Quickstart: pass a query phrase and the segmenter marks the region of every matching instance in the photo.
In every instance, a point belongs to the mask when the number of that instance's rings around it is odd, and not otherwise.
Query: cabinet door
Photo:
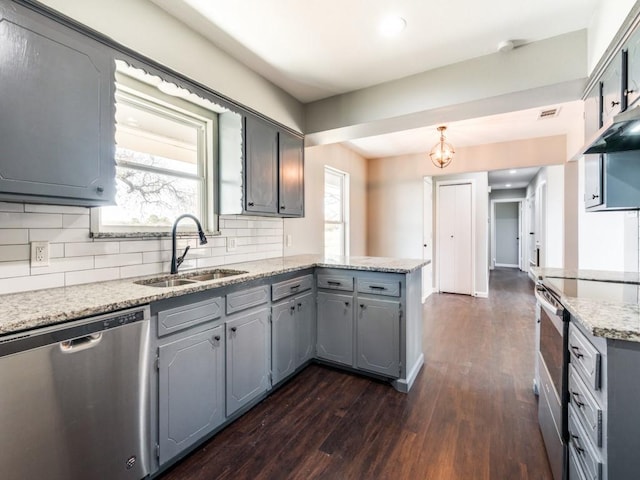
[[[626,45],[628,65],[627,68],[628,77],[627,82],[627,104],[628,108],[633,106],[640,96],[640,29],[638,29],[629,39]]]
[[[313,292],[309,292],[295,298],[297,333],[297,349],[296,368],[314,357],[315,351],[315,334],[316,330],[315,317],[315,297]]]
[[[224,336],[223,325],[159,347],[158,351],[159,389],[159,462],[163,464],[180,453],[217,427],[224,421],[224,391],[225,383],[224,360]]]
[[[0,199],[92,206],[113,203],[115,198],[114,122],[115,114],[114,89],[114,62],[106,47],[64,26],[11,2],[5,2],[0,8],[0,37],[1,53],[0,83],[4,92],[0,99]]]
[[[622,83],[622,54],[619,52],[612,61],[603,74],[601,81],[602,83],[602,124],[605,125],[615,115],[621,111]]]
[[[272,381],[274,385],[278,383],[285,378],[294,372],[296,367],[296,355],[297,351],[296,346],[296,304],[294,300],[283,302],[273,306],[272,312]]]
[[[235,315],[226,322],[226,334],[227,342],[226,361],[227,403],[226,407],[227,415],[231,414],[268,390],[270,385],[268,377],[270,361],[269,355],[270,345],[269,308],[263,308],[256,311]]]
[[[277,202],[278,160],[278,133],[275,127],[248,115],[245,119],[245,133],[246,203],[245,208],[247,212],[268,213],[278,213]]]
[[[400,302],[389,300],[367,299],[359,298],[356,319],[356,337],[357,359],[356,364],[357,368],[377,373],[391,377],[398,377],[400,372],[399,364],[400,358]]]
[[[353,297],[349,295],[319,292],[318,296],[317,315],[317,357],[335,362],[353,366]]]
[[[602,205],[603,201],[603,155],[588,155],[584,157],[585,159],[585,195],[584,193],[585,208],[593,208]]]
[[[279,157],[280,161],[279,166],[279,213],[284,216],[299,217],[304,216],[304,183],[303,140],[298,137],[286,132],[279,132]]]

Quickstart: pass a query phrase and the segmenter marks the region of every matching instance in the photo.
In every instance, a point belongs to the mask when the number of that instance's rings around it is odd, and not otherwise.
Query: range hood
[[[640,150],[640,106],[628,110],[613,117],[612,120],[602,127],[584,146],[578,155],[608,153],[635,150]]]

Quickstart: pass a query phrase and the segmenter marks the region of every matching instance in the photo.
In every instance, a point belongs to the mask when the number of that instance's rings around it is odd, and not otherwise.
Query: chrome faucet
[[[187,253],[190,248],[191,247],[187,245],[181,257],[176,257],[176,231],[179,221],[187,217],[192,219],[196,224],[200,241],[200,245],[203,245],[207,243],[207,239],[199,221],[196,217],[190,214],[182,214],[174,222],[172,230],[172,249],[171,270],[171,274],[178,273],[178,268],[183,262]]]

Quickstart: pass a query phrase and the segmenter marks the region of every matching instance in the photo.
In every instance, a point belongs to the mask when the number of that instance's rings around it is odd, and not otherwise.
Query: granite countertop
[[[612,302],[586,298],[576,298],[562,293],[561,302],[565,307],[582,325],[591,335],[617,340],[640,342],[640,305],[633,303]],[[635,272],[622,272],[531,267],[531,272],[537,278],[552,277],[632,284],[640,284],[640,274]]]
[[[257,261],[225,265],[216,268],[223,270],[239,270],[247,273],[224,278],[178,286],[161,288],[138,284],[134,282],[151,278],[182,277],[195,274],[195,270],[186,271],[176,275],[157,275],[49,289],[1,295],[2,315],[0,319],[0,336],[20,331],[54,324],[98,314],[111,312],[163,299],[231,285],[284,273],[316,267],[331,267],[347,269],[407,274],[429,263],[422,260],[378,257],[327,257],[320,255],[298,255]],[[213,268],[196,270],[202,272],[213,270]]]

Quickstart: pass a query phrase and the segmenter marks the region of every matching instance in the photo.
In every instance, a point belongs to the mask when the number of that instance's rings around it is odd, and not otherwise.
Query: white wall
[[[72,207],[0,202],[0,294],[45,288],[49,288],[170,272],[171,238],[136,239],[126,238],[96,240],[89,237],[90,228],[89,209],[81,207]],[[180,239],[177,244],[181,252],[188,244],[190,249],[180,271],[282,256],[282,219],[253,217],[224,216],[220,218],[221,236],[209,236],[207,245],[199,246],[195,238]],[[47,241],[50,245],[50,265],[46,267],[30,267],[30,241]],[[237,248],[229,252],[226,247],[227,237],[236,237]]]
[[[297,100],[224,52],[202,36],[196,33],[155,5],[147,0],[40,0],[46,5],[110,37],[114,40],[152,59],[201,83],[226,96],[298,131],[303,131],[303,107]]]
[[[366,188],[367,172],[366,160],[355,152],[339,144],[305,148],[305,218],[284,219],[284,232],[285,238],[291,234],[291,246],[284,246],[284,255],[291,255],[309,253],[321,254],[324,250],[324,210],[323,206],[324,190],[324,167],[329,166],[345,172],[349,174],[350,240],[350,254],[356,256],[367,255],[366,241],[367,229],[367,193]]]

